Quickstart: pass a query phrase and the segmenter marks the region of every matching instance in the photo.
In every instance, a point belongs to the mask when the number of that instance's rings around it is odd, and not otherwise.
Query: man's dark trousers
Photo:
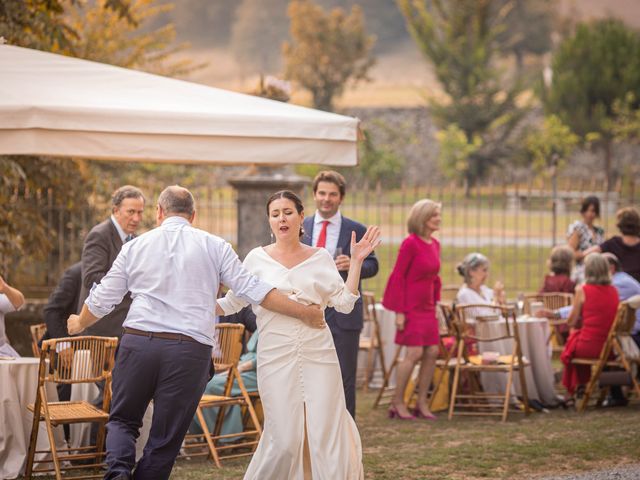
[[[107,451],[106,462],[109,469],[104,479],[131,478],[138,480],[157,480],[168,479],[186,433],[207,383],[213,374],[210,346],[194,342],[126,334],[122,337],[118,350],[113,375],[113,397],[107,431],[106,447]],[[153,398],[154,412],[149,438],[135,472],[131,475],[135,462],[135,444],[146,408]]]

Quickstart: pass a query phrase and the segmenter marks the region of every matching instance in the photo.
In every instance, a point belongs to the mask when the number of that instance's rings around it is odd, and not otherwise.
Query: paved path
[[[636,480],[640,479],[640,464],[631,464],[633,465],[628,465],[611,468],[606,470],[596,471],[585,473],[567,475],[553,476],[541,478],[538,480]]]

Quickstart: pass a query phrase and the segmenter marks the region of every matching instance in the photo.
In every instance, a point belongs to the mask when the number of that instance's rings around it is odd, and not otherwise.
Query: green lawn
[[[363,444],[363,459],[366,479],[384,480],[497,479],[528,478],[601,469],[625,463],[637,462],[640,445],[640,404],[625,408],[592,410],[580,416],[574,411],[554,410],[547,414],[535,413],[528,418],[515,414],[504,424],[492,419],[460,417],[448,422],[443,413],[437,422],[401,422],[387,419],[385,409],[371,410],[374,394],[361,395],[358,400],[358,424]],[[202,460],[178,460],[171,479],[192,480],[205,478],[228,479],[241,479],[248,460],[237,460],[225,462],[223,469],[218,471],[210,462]]]

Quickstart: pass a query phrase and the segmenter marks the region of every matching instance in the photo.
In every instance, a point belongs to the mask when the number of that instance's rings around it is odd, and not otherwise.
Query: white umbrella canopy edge
[[[358,119],[178,80],[75,58],[8,45],[0,45],[0,154],[36,154],[134,161],[154,161],[281,164],[286,163],[315,163],[331,165],[357,165]]]

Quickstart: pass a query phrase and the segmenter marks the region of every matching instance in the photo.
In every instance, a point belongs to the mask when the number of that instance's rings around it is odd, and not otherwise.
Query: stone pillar
[[[274,174],[262,173],[258,171],[254,174],[234,178],[228,181],[237,191],[237,233],[238,241],[236,250],[242,260],[249,251],[258,246],[263,246],[271,243],[270,230],[266,213],[266,202],[271,195],[280,190],[291,190],[302,197],[302,190],[309,182],[309,178],[291,174]]]

